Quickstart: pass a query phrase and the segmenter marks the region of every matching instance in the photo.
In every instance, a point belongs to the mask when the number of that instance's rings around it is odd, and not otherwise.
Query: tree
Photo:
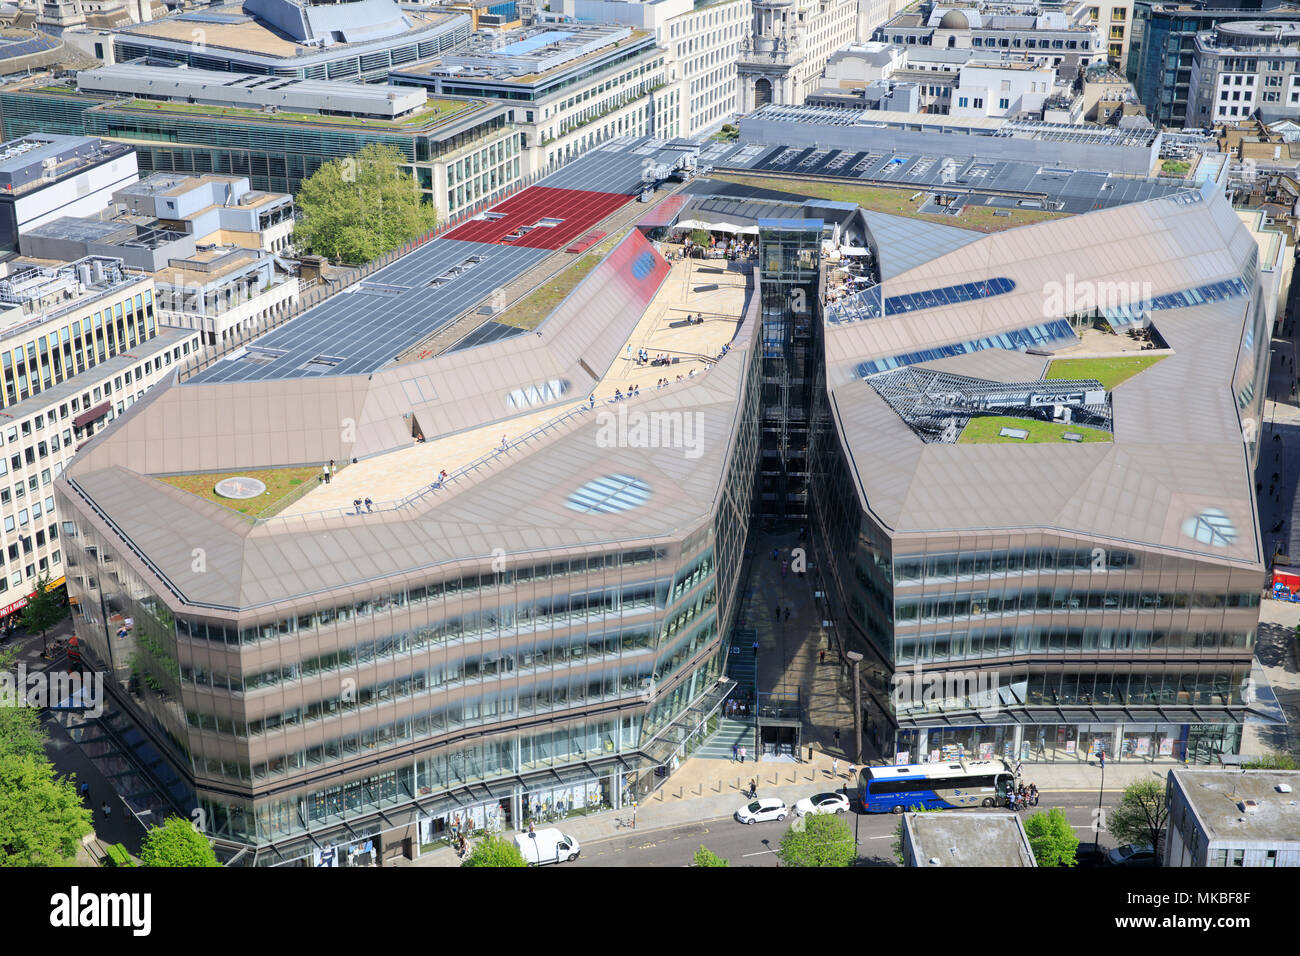
[[[1129,785],[1125,790],[1119,805],[1110,812],[1107,822],[1107,830],[1122,843],[1147,844],[1155,850],[1164,828],[1168,812],[1165,801],[1166,790],[1164,784],[1155,780],[1141,780]]]
[[[437,211],[432,205],[423,203],[415,180],[400,168],[406,159],[396,147],[371,143],[354,156],[326,163],[301,184],[295,200],[304,217],[295,228],[295,242],[313,253],[337,261],[359,263],[372,260],[433,229],[437,223]]]
[[[38,709],[19,705],[19,698],[23,690],[15,685],[11,687],[0,684],[0,756],[28,756],[40,759],[45,759],[44,744],[47,734],[42,726]],[[15,648],[0,652],[0,674],[13,675],[17,652]]]
[[[850,867],[857,859],[857,850],[853,832],[848,823],[835,814],[809,814],[796,822],[781,840],[779,854],[783,864],[792,867]]]
[[[43,574],[37,579],[35,592],[29,599],[22,612],[21,623],[30,632],[41,632],[45,653],[48,653],[48,646],[45,641],[47,631],[66,616],[68,610],[60,601],[56,594],[49,590],[50,579],[48,574]]]
[[[479,842],[461,865],[465,867],[525,867],[527,864],[521,852],[514,842],[498,835],[491,835]]]
[[[690,233],[690,237],[693,244],[700,247],[707,247],[710,240],[710,235],[708,231],[701,228],[696,228]]]
[[[1295,758],[1288,754],[1271,752],[1242,764],[1243,769],[1256,770],[1260,769],[1269,770],[1295,770],[1300,768]]]
[[[144,867],[220,867],[215,854],[207,838],[188,821],[174,815],[167,818],[162,825],[150,828],[143,841],[140,854]]]
[[[73,860],[82,837],[93,831],[91,811],[82,806],[71,778],[58,778],[48,760],[27,754],[0,754],[0,866],[24,867],[69,865]]]
[[[1079,841],[1061,808],[1053,808],[1049,811],[1034,813],[1025,820],[1025,829],[1039,867],[1065,867],[1074,866],[1076,862],[1076,852]]]
[[[693,862],[693,866],[698,867],[730,867],[729,862],[701,845],[694,856]]]

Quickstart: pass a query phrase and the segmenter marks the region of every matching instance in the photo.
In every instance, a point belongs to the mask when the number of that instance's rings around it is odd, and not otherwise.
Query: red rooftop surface
[[[471,220],[446,234],[446,238],[483,243],[499,243],[537,249],[556,250],[564,248],[631,199],[628,195],[538,186],[533,186],[486,210],[487,218]],[[551,225],[538,225],[547,220]]]

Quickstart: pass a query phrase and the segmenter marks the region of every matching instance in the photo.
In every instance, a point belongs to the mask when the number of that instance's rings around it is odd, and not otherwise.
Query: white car
[[[810,814],[832,814],[846,812],[850,806],[848,798],[845,794],[836,792],[825,792],[816,794],[798,801],[793,808],[800,817]]]
[[[784,802],[776,798],[761,798],[753,800],[735,812],[735,818],[741,823],[750,824],[775,820],[780,821],[784,820],[790,811]]]

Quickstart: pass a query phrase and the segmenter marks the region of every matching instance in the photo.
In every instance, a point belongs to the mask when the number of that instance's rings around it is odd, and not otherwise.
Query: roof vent
[[[1289,784],[1281,783],[1276,786],[1276,790],[1280,793],[1292,793],[1292,788]]]
[[[1259,809],[1259,803],[1254,800],[1244,800],[1238,804],[1241,811],[1248,814],[1257,812]]]

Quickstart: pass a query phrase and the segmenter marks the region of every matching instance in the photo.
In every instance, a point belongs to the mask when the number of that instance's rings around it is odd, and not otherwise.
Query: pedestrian
[[[1104,750],[1098,752],[1099,760],[1099,764],[1100,768],[1104,770],[1105,762],[1105,755]]]
[[[736,761],[738,759],[739,745],[738,743],[733,743],[733,761]]]
[[[363,500],[366,508],[368,514],[373,511],[373,503],[371,498],[367,497]]]
[[[784,621],[788,621],[790,617],[791,611],[790,607],[787,606],[784,611]]]
[[[1014,774],[1017,779],[1021,776],[1022,767],[1022,763],[1018,760],[1016,764]]]
[[[825,649],[821,649],[819,653],[819,663],[824,665],[826,653]]]
[[[781,610],[779,606],[774,608],[774,621],[779,622],[781,617]]]
[[[329,470],[331,478],[336,472],[335,460],[331,459],[329,463]]]
[[[757,783],[756,778],[752,778],[750,782],[750,791],[749,796],[752,800],[757,798]]]
[[[84,800],[89,798],[89,784],[86,782],[82,782],[79,789],[79,795]]]
[[[832,778],[838,778],[838,758],[833,758],[832,763]]]
[[[747,754],[747,750],[742,744],[739,748],[738,753],[740,763],[743,765],[745,761]]]
[[[833,733],[833,739],[834,743],[837,748],[839,747],[841,735],[840,731],[837,727]]]
[[[101,804],[101,812],[107,822],[111,816],[111,808],[108,802],[106,801]]]

